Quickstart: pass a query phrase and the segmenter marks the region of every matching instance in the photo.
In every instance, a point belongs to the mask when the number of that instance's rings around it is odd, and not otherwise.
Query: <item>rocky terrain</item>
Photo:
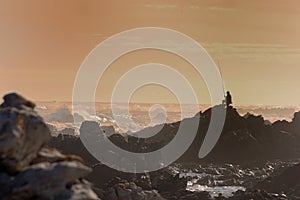
[[[291,170],[298,161],[300,154],[299,141],[300,143],[300,122],[300,113],[295,113],[292,122],[282,121],[277,121],[272,124],[265,121],[262,116],[255,116],[249,113],[243,116],[238,113],[234,107],[227,108],[225,125],[219,141],[211,153],[204,159],[200,160],[198,157],[198,152],[203,141],[209,122],[211,109],[199,113],[192,119],[185,119],[188,120],[199,119],[200,125],[195,139],[192,145],[176,163],[168,168],[147,174],[134,174],[122,173],[107,167],[98,162],[85,148],[78,137],[63,134],[52,138],[49,145],[68,153],[73,152],[83,157],[89,165],[93,168],[93,172],[88,178],[96,187],[103,188],[112,188],[108,183],[112,177],[119,177],[119,181],[128,182],[134,181],[138,185],[149,190],[155,189],[166,199],[258,199],[295,199],[299,198],[299,189],[300,179],[287,177],[286,172]],[[126,150],[134,152],[149,152],[158,149],[171,141],[178,129],[180,122],[170,124],[158,125],[161,130],[158,134],[150,138],[144,139],[139,139],[129,134],[125,137],[119,134],[112,134],[109,138],[113,143]],[[270,188],[267,184],[268,182],[276,184],[277,176],[281,176],[286,177],[278,189]],[[219,195],[216,191],[230,189],[229,187],[233,187],[234,191],[244,188],[229,196]],[[84,122],[85,127],[94,126],[96,122]],[[147,128],[135,134],[144,134],[153,128]],[[288,184],[292,184],[292,189],[286,189]],[[189,174],[184,178],[178,178],[186,173]],[[293,172],[299,175],[298,171],[294,170]],[[81,132],[88,129],[81,128]],[[209,190],[214,191],[209,194]],[[175,173],[173,169],[177,169]],[[76,146],[76,149],[71,147]]]
[[[219,163],[248,163],[252,161],[265,161],[273,159],[290,159],[299,158],[300,154],[300,146],[298,145],[300,141],[300,113],[295,113],[294,117],[292,122],[280,121],[276,121],[273,125],[265,122],[262,116],[255,116],[249,113],[241,117],[234,107],[229,107],[227,110],[225,124],[221,136],[213,150],[205,159],[199,160],[198,155],[199,150],[207,131],[211,116],[211,109],[199,113],[194,117],[186,120],[199,120],[199,126],[198,131],[193,143],[185,153],[178,161],[182,162]],[[156,150],[166,145],[173,138],[177,131],[181,122],[164,124],[161,131],[153,137],[145,139],[140,139],[130,136],[124,138],[117,134],[110,136],[110,139],[116,144],[124,149],[136,152],[144,152]],[[158,127],[148,128],[136,133],[136,135],[142,135]]]
[[[66,155],[54,149],[45,146],[51,138],[50,130],[43,120],[34,110],[35,104],[14,93],[4,96],[4,101],[0,106],[0,186],[0,199],[24,199],[55,199],[59,200],[68,199],[78,200],[89,199],[99,199],[93,191],[89,182],[83,179],[93,170],[83,164],[83,160],[79,157],[74,155]]]
[[[95,187],[88,181],[84,179],[92,172],[91,168],[83,164],[84,160],[80,157],[83,145],[79,146],[79,151],[74,151],[74,138],[71,139],[69,144],[63,144],[60,148],[67,152],[66,148],[70,148],[70,154],[63,153],[55,148],[49,147],[48,143],[52,144],[51,137],[52,134],[49,127],[35,111],[35,104],[32,102],[15,93],[11,93],[3,97],[4,102],[0,106],[0,199],[9,200],[25,200],[29,199],[58,200],[99,200],[102,198],[107,199],[158,200],[163,199],[157,191],[152,189],[145,190],[138,186],[133,182],[119,181],[105,185],[104,190]],[[64,137],[60,135],[57,141],[64,141]],[[87,160],[89,154],[86,151],[83,157]],[[98,175],[95,179],[101,180],[103,175]],[[113,177],[109,175],[111,180]]]
[[[220,164],[225,163],[241,164],[245,163],[249,164],[252,162],[265,162],[269,160],[279,159],[283,160],[296,159],[300,157],[300,146],[298,145],[300,141],[300,112],[295,112],[292,122],[282,121],[277,121],[272,124],[264,120],[262,116],[256,116],[248,113],[242,117],[234,108],[230,106],[227,110],[225,124],[218,142],[208,156],[200,160],[197,156],[209,125],[211,114],[211,109],[199,113],[192,118],[185,119],[185,121],[194,120],[199,120],[199,126],[197,134],[192,144],[179,160],[179,162],[208,163],[216,163]],[[123,135],[116,133],[109,136],[111,141],[123,149],[133,152],[150,152],[159,149],[169,143],[176,134],[181,122],[174,122],[176,123],[165,124],[147,128],[134,134],[139,135],[144,135],[153,130],[160,130],[157,134],[149,138],[139,138],[135,137],[130,133]],[[49,144],[69,153],[73,152],[72,147],[60,147],[71,140],[81,146],[79,138],[71,136],[74,131],[64,129],[57,137],[53,137]],[[94,159],[89,157],[89,153],[83,149],[73,149],[79,154],[84,154],[83,157],[87,158],[87,163]],[[86,121],[83,127],[87,130],[95,125],[95,122]],[[62,143],[61,138],[69,138]],[[187,136],[190,134],[187,130]],[[85,132],[83,129],[81,132]]]
[[[112,169],[100,163],[86,150],[79,137],[72,135],[73,130],[66,130],[54,137],[49,127],[35,111],[35,104],[14,93],[5,96],[0,108],[0,199],[93,199],[116,200],[150,200],[173,199],[300,199],[300,182],[299,147],[300,113],[295,113],[292,122],[278,121],[272,124],[266,123],[262,117],[249,114],[242,116],[231,106],[227,111],[225,125],[221,137],[212,152],[204,159],[200,160],[197,155],[203,140],[210,118],[210,109],[196,115],[193,119],[198,119],[200,124],[195,141],[179,160],[168,167],[154,172],[138,174],[123,173]],[[180,122],[162,125],[160,133],[150,138],[141,139],[128,135],[124,137],[116,133],[109,136],[110,140],[122,148],[134,152],[146,152],[158,149],[168,143],[175,135]],[[84,126],[95,126],[95,122],[85,122]],[[150,128],[136,134],[145,134]],[[87,131],[83,126],[79,131]]]

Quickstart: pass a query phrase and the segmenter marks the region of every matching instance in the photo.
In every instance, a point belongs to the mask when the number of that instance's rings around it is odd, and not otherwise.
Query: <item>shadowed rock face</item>
[[[185,119],[186,121],[198,119],[199,123],[197,134],[192,144],[188,149],[181,157],[178,162],[216,163],[248,163],[254,161],[265,161],[275,159],[291,159],[300,157],[300,146],[298,145],[300,141],[300,127],[298,121],[300,121],[296,112],[293,122],[287,124],[278,122],[274,125],[267,125],[262,117],[249,114],[241,117],[234,107],[228,107],[226,114],[226,118],[223,130],[219,139],[216,145],[210,153],[203,159],[198,159],[198,153],[202,144],[208,128],[211,116],[211,108],[197,115],[193,118],[189,119]],[[131,136],[124,138],[121,135],[115,134],[109,137],[111,141],[123,149],[134,152],[150,152],[159,149],[167,144],[173,139],[181,123],[179,122],[169,124],[159,125],[164,127],[155,136],[145,139],[141,139]],[[134,134],[143,135],[158,127],[153,128],[147,128]],[[188,138],[190,133],[186,130],[186,135]]]
[[[51,137],[50,130],[39,115],[34,110],[35,104],[29,101],[17,94],[13,93],[7,95],[3,98],[4,102],[0,107],[0,199],[57,199],[61,200],[74,199],[98,199],[97,195],[92,191],[88,182],[82,179],[90,173],[92,170],[81,163],[82,159],[77,156],[65,155],[56,150],[45,147],[45,144],[48,143]]]
[[[202,113],[197,114],[192,120],[197,119],[201,121],[195,138],[192,144],[177,162],[182,163],[206,164],[210,163],[221,164],[228,163],[239,164],[243,164],[251,166],[259,163],[263,163],[268,160],[281,159],[290,159],[299,158],[300,154],[300,129],[297,124],[299,124],[297,112],[292,122],[277,122],[267,125],[262,117],[249,114],[242,116],[233,107],[229,107],[226,114],[225,124],[220,138],[213,150],[206,158],[200,160],[198,157],[198,152],[205,136],[210,120],[211,108]],[[63,135],[56,136],[58,137],[53,137],[49,144],[51,146],[59,149],[67,153],[74,153],[82,156],[89,166],[93,166],[93,171],[87,178],[100,187],[106,188],[109,180],[114,177],[120,177],[124,179],[136,181],[136,177],[132,174],[122,173],[112,169],[100,163],[86,150],[79,137]],[[163,126],[160,132],[154,136],[149,138],[143,139],[131,136],[124,137],[119,134],[113,134],[108,138],[118,146],[126,150],[134,152],[150,152],[158,149],[162,147],[172,140],[175,135],[180,124],[179,122],[169,124],[159,125],[157,126]],[[171,194],[193,196],[197,199],[193,193],[193,195],[184,191],[185,180],[181,181],[167,176],[163,169],[156,172],[150,173],[152,186],[148,188],[140,182],[135,182],[144,188],[151,189],[157,189],[160,194],[164,197],[174,199]],[[273,196],[263,191],[250,191],[238,193],[236,199],[244,197],[267,197],[274,200]],[[94,122],[85,121],[80,131],[87,131],[93,134],[93,127],[100,125]],[[153,128],[149,127],[136,133],[136,135],[143,134],[147,134]],[[158,177],[162,177],[161,182]],[[200,194],[205,196],[207,194]]]
[[[300,157],[300,146],[298,145],[300,141],[300,113],[296,113],[292,122],[278,121],[271,125],[267,125],[262,117],[249,114],[241,117],[234,107],[229,107],[226,114],[226,118],[223,130],[217,143],[211,152],[203,159],[198,159],[198,153],[208,128],[211,116],[211,108],[202,113],[201,112],[191,119],[185,119],[186,121],[199,119],[199,127],[195,138],[192,144],[184,154],[180,157],[179,162],[214,163],[245,163],[278,159],[292,159]],[[150,127],[135,133],[135,135],[144,135],[155,130],[160,130],[157,134],[149,138],[139,138],[129,135],[126,138],[119,134],[112,134],[109,138],[112,142],[121,148],[133,152],[149,152],[160,149],[171,141],[176,134],[181,122],[176,122],[170,124],[158,125],[155,127]],[[88,164],[94,164],[98,162],[90,154],[83,145],[78,137],[64,135],[60,135],[56,137],[53,137],[49,144],[51,146],[59,149],[67,153],[74,153],[83,157]],[[91,129],[95,126],[95,122],[90,122],[86,121],[81,128],[81,133]],[[190,133],[187,130],[186,134],[188,138]]]
[[[256,188],[260,188],[265,190],[269,192],[281,192],[283,191],[287,193],[292,192],[294,190],[298,191],[298,196],[300,193],[300,164],[298,164],[288,168],[281,173],[277,175],[268,178],[262,182],[256,185]]]
[[[16,93],[12,93],[5,95],[3,98],[4,102],[0,105],[1,108],[10,107],[12,107],[20,109],[26,109],[26,108],[30,109],[34,109],[36,105],[32,102],[26,99],[20,95]]]

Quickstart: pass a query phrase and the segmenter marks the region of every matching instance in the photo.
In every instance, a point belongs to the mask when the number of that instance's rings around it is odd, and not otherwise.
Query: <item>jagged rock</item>
[[[261,189],[267,190],[269,192],[283,192],[281,191],[289,192],[291,189],[300,185],[300,164],[298,164],[288,168],[278,175],[268,178],[262,182],[256,185],[255,187]]]
[[[56,149],[47,147],[43,147],[38,153],[37,157],[32,161],[32,165],[33,164],[44,162],[51,162],[49,163],[64,161],[78,161],[82,163],[84,162],[82,158],[78,156],[74,155],[66,155],[62,153]]]
[[[285,195],[281,194],[279,194],[269,193],[263,190],[244,191],[242,191],[238,190],[240,191],[235,192],[233,197],[228,198],[228,199],[233,200],[249,199],[262,200],[285,200],[287,199]]]
[[[70,196],[66,198],[69,200],[96,200],[96,199],[100,200],[91,188],[91,185],[88,183],[83,181],[82,183],[75,184],[71,186],[70,190],[67,192],[71,195],[67,195]],[[58,197],[57,199],[59,200],[63,198]]]
[[[221,163],[227,163],[227,162],[239,164],[245,163],[249,163],[249,160],[264,162],[268,160],[287,158],[289,159],[298,158],[300,155],[300,147],[299,149],[300,136],[296,138],[295,134],[277,129],[278,125],[275,126],[266,124],[262,116],[257,116],[248,113],[244,116],[240,115],[235,108],[229,106],[226,111],[226,117],[224,127],[217,143],[210,153],[204,158],[199,161],[198,153],[206,134],[210,121],[212,108],[207,109],[207,110],[196,115],[190,119],[185,119],[185,121],[199,119],[200,122],[195,139],[186,152],[180,157],[179,162]],[[143,135],[154,130],[159,127],[161,130],[155,135],[149,138],[141,139],[130,135],[126,138],[120,135],[113,135],[109,137],[112,142],[123,149],[133,152],[151,152],[160,149],[171,141],[176,134],[180,126],[180,122],[174,122],[176,123],[160,125],[154,127],[150,127],[135,133],[137,135]],[[292,124],[294,127],[298,118],[296,113]],[[186,130],[186,136],[189,137],[189,130]]]
[[[60,200],[94,200],[99,199],[92,189],[90,184],[82,178],[88,175],[92,170],[88,167],[82,164],[83,160],[80,157],[72,155],[66,155],[54,149],[45,147],[46,143],[50,140],[51,134],[49,129],[40,116],[33,110],[36,105],[17,94],[13,93],[4,97],[4,102],[0,107],[0,199],[8,200],[31,199]]]
[[[198,155],[199,150],[205,136],[211,117],[211,108],[197,115],[194,118],[200,119],[200,125],[195,139],[190,147],[177,162],[180,163],[188,163],[205,164],[209,163],[222,164],[214,174],[223,176],[218,179],[214,178],[206,180],[202,180],[205,184],[213,186],[230,184],[235,185],[242,185],[249,188],[261,181],[271,174],[265,168],[260,170],[255,168],[236,170],[238,165],[242,166],[263,163],[268,160],[281,159],[298,158],[300,154],[299,140],[292,131],[291,127],[295,127],[295,123],[299,123],[297,117],[291,122],[267,125],[262,117],[249,114],[241,117],[234,107],[229,107],[226,113],[225,125],[220,138],[218,142],[210,154],[205,159],[199,160]],[[151,180],[151,184],[148,188],[140,184],[139,180],[133,181],[147,190],[156,189],[164,198],[171,199],[210,199],[209,193],[193,193],[185,190],[187,180],[180,179],[172,174],[168,175],[163,169],[158,171],[150,173]],[[162,128],[160,132],[151,138],[139,139],[128,134],[127,138],[119,134],[114,134],[108,137],[115,144],[126,150],[134,152],[149,152],[156,150],[165,145],[174,137],[181,122],[156,126]],[[78,137],[60,135],[52,138],[51,145],[59,147],[62,151],[73,152],[77,152],[92,163],[97,162],[86,150]],[[118,172],[100,164],[95,167],[94,173],[90,175],[91,180],[98,186],[103,186],[103,182],[107,182],[108,179],[116,176],[123,177],[128,174]],[[249,191],[237,193],[234,199],[253,198],[266,198],[273,199],[284,198],[284,195],[280,196],[260,190],[258,191]],[[80,130],[87,133],[98,130],[99,126],[96,122],[84,122]],[[111,187],[107,192],[111,199],[118,199],[117,192],[122,193],[125,197],[129,192],[120,188]],[[144,134],[151,131],[152,127],[136,132],[136,135]],[[224,166],[224,163],[233,163],[233,165]],[[300,188],[295,185],[294,189]],[[129,177],[124,179],[131,180]],[[96,177],[102,177],[100,180]]]
[[[16,93],[12,93],[5,95],[3,98],[4,102],[0,105],[1,108],[10,107],[14,107],[22,109],[24,109],[24,107],[27,107],[32,109],[35,108],[36,105],[32,102],[26,99],[20,95]]]
[[[129,182],[125,180],[121,181],[120,182],[120,183],[114,185],[113,187],[109,187],[106,192],[104,196],[104,200],[163,200],[164,198],[155,190],[144,190],[133,182]]]
[[[0,111],[0,159],[1,167],[6,169],[10,172],[14,172],[22,170],[24,167],[28,166],[31,161],[36,157],[37,153],[43,145],[44,145],[50,140],[51,134],[49,129],[40,116],[33,110],[34,104],[26,100],[19,95],[14,93],[4,96],[4,102],[1,106]]]
[[[14,198],[18,197],[20,199],[26,198],[27,199],[37,195],[37,196],[45,198],[53,196],[64,196],[66,192],[66,185],[74,183],[78,179],[84,177],[91,172],[91,169],[76,161],[71,162],[63,161],[64,162],[52,163],[41,163],[31,166],[27,168],[16,176],[13,182],[14,187],[13,188],[10,195],[10,198]],[[25,195],[25,197],[22,196]]]
[[[292,123],[282,123],[278,122],[271,125],[267,125],[262,117],[249,114],[242,116],[238,113],[236,109],[230,106],[226,112],[226,118],[224,127],[220,137],[217,143],[213,149],[205,158],[200,160],[198,156],[199,150],[205,137],[209,124],[211,116],[211,108],[194,116],[193,118],[184,120],[200,120],[200,122],[196,137],[191,145],[178,161],[179,162],[215,163],[231,163],[238,164],[249,163],[249,161],[259,161],[264,162],[268,160],[279,159],[292,159],[300,157],[299,141],[300,143],[300,133],[297,137],[291,130],[293,128],[285,126],[296,126],[298,118],[296,113]],[[151,152],[160,149],[169,143],[175,136],[180,125],[180,121],[170,124],[158,125],[154,127],[149,127],[135,133],[135,135],[146,135],[156,129],[161,130],[155,135],[148,138],[138,138],[128,133],[125,138],[122,134],[113,134],[108,137],[114,144],[125,150],[138,153],[143,152]],[[70,138],[59,141],[59,137],[52,138],[51,145],[58,148],[64,152],[74,152],[78,153],[88,160],[92,161],[93,159],[89,153],[81,153],[86,151],[79,139]],[[86,134],[98,130],[99,125],[95,122],[84,121],[79,132]],[[190,132],[186,130],[187,138]]]

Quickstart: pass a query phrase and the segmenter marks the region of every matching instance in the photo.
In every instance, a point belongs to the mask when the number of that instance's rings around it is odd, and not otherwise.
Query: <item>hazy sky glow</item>
[[[43,100],[71,101],[73,84],[77,71],[87,54],[99,43],[108,37],[119,32],[134,28],[152,26],[170,28],[181,32],[193,38],[206,48],[216,63],[220,63],[223,77],[227,88],[233,93],[235,104],[300,105],[300,92],[298,88],[300,84],[300,16],[300,2],[296,0],[255,0],[251,1],[229,0],[188,0],[184,1],[148,0],[105,1],[97,0],[47,0],[43,1],[35,0],[11,0],[0,2],[0,95],[12,91],[17,91],[34,100]],[[120,58],[113,63],[98,86],[97,101],[109,101],[113,86],[120,76],[131,68],[137,65],[150,62],[158,62],[174,67],[189,79],[201,102],[207,103],[209,99],[206,88],[201,78],[193,73],[192,67],[182,59],[169,53],[152,50],[144,50],[130,53]],[[132,98],[133,101],[144,102],[174,102],[174,97],[168,90],[155,86],[147,86],[136,92]]]

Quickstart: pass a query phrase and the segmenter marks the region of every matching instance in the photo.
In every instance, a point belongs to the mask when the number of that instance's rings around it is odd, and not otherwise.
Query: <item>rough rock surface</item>
[[[47,143],[51,136],[49,129],[43,121],[33,109],[34,108],[34,104],[26,100],[15,93],[4,96],[4,103],[0,107],[0,158],[1,168],[4,168],[10,172],[15,172],[20,170],[29,164],[36,156],[41,147]]]
[[[17,94],[13,93],[3,97],[4,101],[0,107],[0,195],[0,199],[13,199],[51,199],[68,200],[99,199],[96,194],[92,191],[90,184],[82,178],[86,177],[92,170],[88,167],[82,164],[82,160],[79,156],[65,155],[56,150],[45,147],[51,137],[50,130],[43,120],[34,110],[35,104],[29,101]]]
[[[294,160],[299,158],[300,154],[299,141],[300,143],[300,112],[296,113],[292,122],[278,121],[272,124],[265,122],[262,116],[256,116],[249,114],[242,116],[237,112],[235,108],[231,107],[227,111],[224,129],[218,142],[210,154],[204,159],[200,160],[198,157],[199,150],[204,138],[210,121],[211,109],[199,113],[194,118],[200,119],[200,125],[195,139],[191,146],[177,162],[181,164],[188,164],[195,165],[198,173],[212,174],[212,176],[207,176],[198,180],[197,184],[209,186],[243,186],[248,190],[236,192],[233,197],[229,197],[229,199],[299,199],[300,194],[299,173],[299,166],[290,169],[283,174],[271,180],[272,185],[266,183],[255,188],[254,186],[268,177],[275,171],[278,176],[287,166],[281,167],[281,163],[275,164],[271,162]],[[85,148],[78,137],[67,135],[60,135],[51,139],[50,146],[57,148],[66,153],[76,152],[84,158],[87,163],[94,168],[93,173],[89,176],[89,180],[99,187],[106,188],[108,180],[114,177],[120,177],[127,180],[132,181],[143,188],[150,191],[154,189],[165,199],[212,199],[208,192],[190,192],[185,190],[187,180],[175,177],[165,169],[150,173],[150,181],[143,181],[131,174],[121,173],[115,170],[109,168],[95,160]],[[118,146],[126,150],[134,152],[150,152],[158,149],[164,146],[173,139],[181,122],[176,122],[157,126],[163,126],[160,132],[154,136],[149,138],[143,139],[131,136],[125,137],[119,134],[110,135],[109,139]],[[83,124],[88,128],[92,128],[99,125],[94,122],[87,122]],[[115,185],[111,185],[109,194],[116,194]],[[137,135],[147,133],[152,127],[139,131]],[[214,199],[226,199],[226,197],[219,196]],[[86,131],[82,127],[80,131]],[[289,190],[284,188],[293,187]],[[266,164],[266,166],[260,166]]]
[[[255,190],[251,191],[239,191],[235,192],[233,197],[228,198],[228,199],[233,200],[253,199],[258,200],[285,200],[287,199],[285,195],[269,193],[263,190]],[[223,199],[221,198],[216,198],[219,199]]]
[[[288,123],[278,121],[271,125],[267,125],[262,117],[249,114],[242,116],[232,106],[227,109],[225,124],[219,140],[211,152],[203,159],[199,159],[198,154],[209,125],[211,114],[211,109],[202,112],[190,119],[185,119],[186,121],[198,119],[200,123],[196,136],[188,150],[182,155],[178,162],[195,163],[199,163],[203,164],[210,163],[222,164],[226,163],[241,164],[251,164],[252,161],[257,162],[257,161],[264,162],[277,159],[297,159],[300,155],[300,149],[299,145],[300,139],[300,116],[300,112],[295,114],[293,121]],[[109,139],[115,144],[123,149],[133,152],[151,152],[159,149],[166,145],[173,139],[177,132],[180,122],[177,122],[169,124],[159,125],[147,128],[136,133],[136,135],[141,135],[145,134],[153,129],[162,129],[155,135],[148,138],[139,138],[129,135],[125,137],[117,133],[109,136]],[[97,162],[84,147],[79,138],[65,135],[60,135],[51,139],[50,146],[57,148],[66,153],[76,152],[84,158],[87,163],[93,163]],[[87,130],[92,129],[96,122],[85,121],[82,125],[80,131],[85,133],[85,129]],[[187,129],[187,135],[190,133]]]
[[[279,122],[269,125],[266,124],[262,116],[256,116],[249,114],[242,116],[238,113],[236,109],[232,107],[227,107],[225,123],[220,137],[217,143],[211,152],[203,159],[199,160],[198,153],[202,144],[210,122],[211,116],[211,108],[204,111],[189,119],[183,119],[186,121],[199,119],[199,126],[196,137],[191,145],[178,161],[183,162],[214,163],[235,163],[237,164],[248,163],[252,161],[260,161],[264,162],[269,160],[280,159],[294,159],[300,157],[300,149],[299,145],[300,139],[300,126],[298,125],[300,120],[300,113],[296,113],[292,122],[287,124]],[[152,137],[143,139],[128,135],[127,139],[118,134],[111,135],[109,139],[118,146],[126,150],[134,152],[150,152],[159,149],[167,144],[173,139],[176,134],[181,122],[177,122],[169,124],[159,125],[155,127],[150,127],[137,132],[136,135],[142,135],[161,126],[161,131]],[[187,137],[190,130],[186,130]]]
[[[107,189],[104,195],[104,200],[163,200],[164,198],[155,190],[144,190],[133,182],[129,182],[125,180],[123,180],[118,183]]]
[[[256,185],[255,188],[263,189],[269,192],[273,192],[277,193],[282,192],[286,193],[289,197],[291,199],[299,199],[300,197],[300,164],[296,164],[296,165],[289,167],[282,172],[273,176],[271,176]]]

